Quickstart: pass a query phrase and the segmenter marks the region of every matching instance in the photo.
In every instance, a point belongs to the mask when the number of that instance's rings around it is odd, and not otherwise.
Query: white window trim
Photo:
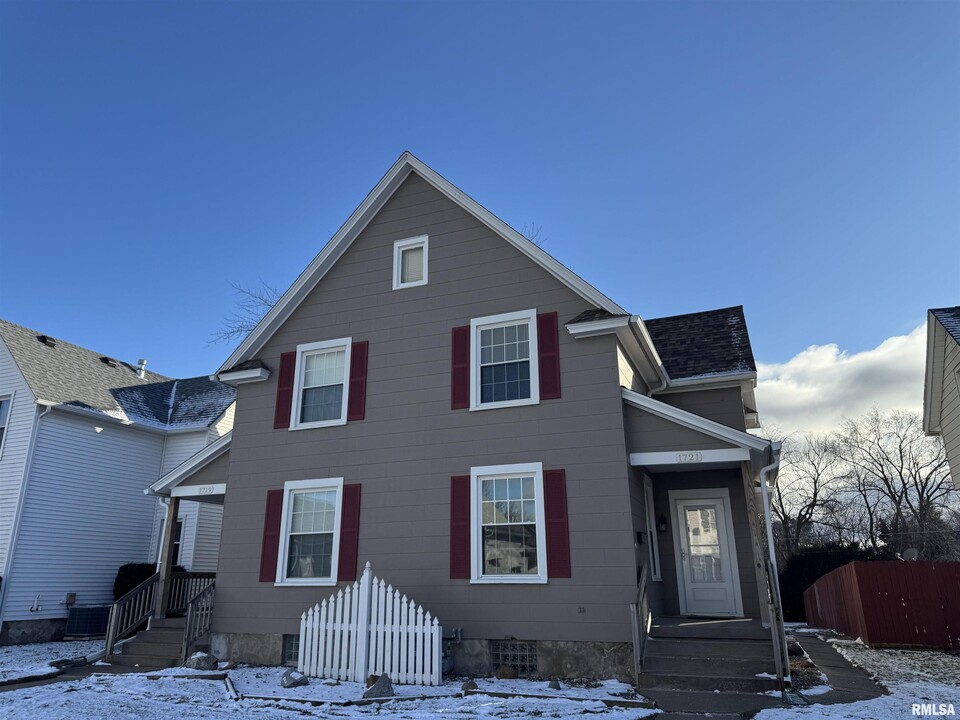
[[[644,473],[643,479],[644,495],[646,510],[646,514],[648,545],[651,565],[651,580],[662,582],[662,569],[660,557],[658,532],[656,522],[652,483],[651,478]],[[655,566],[657,572],[652,572]]]
[[[335,478],[289,481],[285,482],[282,511],[275,586],[333,586],[337,584],[340,533],[341,529],[343,477]],[[333,537],[331,565],[331,578],[286,578],[286,572],[289,542],[290,517],[292,513],[292,497],[295,492],[336,489],[336,510]]]
[[[539,404],[539,355],[536,318],[537,313],[535,308],[516,312],[471,319],[470,365],[471,380],[470,393],[470,411]],[[527,399],[485,403],[480,404],[480,330],[494,327],[517,324],[525,320],[529,326],[528,340],[529,344],[530,380],[531,397]]]
[[[4,449],[9,432],[11,420],[13,412],[13,408],[15,393],[10,393],[12,394],[0,396],[0,401],[8,401],[9,403],[6,420],[3,429],[2,437],[0,437],[0,458],[2,458]]]
[[[291,405],[290,431],[331,426],[344,425],[347,421],[347,414],[352,343],[352,337],[302,344],[297,346],[297,352],[295,370],[294,396]],[[303,365],[303,358],[305,354],[320,350],[327,350],[343,348],[345,352],[342,403],[340,418],[331,420],[311,422],[300,422],[300,405],[302,401]]]
[[[543,468],[542,462],[534,463],[471,467],[471,584],[544,584],[548,582],[545,530]],[[482,535],[481,498],[480,481],[485,478],[505,476],[515,476],[520,474],[527,475],[533,474],[536,494],[535,503],[537,518],[537,555],[538,575],[482,575],[481,551]]]
[[[427,235],[396,241],[394,245],[393,278],[393,284],[392,289],[396,290],[425,285],[428,283],[428,269],[429,265],[428,258],[429,251]],[[423,249],[423,276],[422,280],[403,283],[401,279],[402,273],[402,251],[421,246]]]

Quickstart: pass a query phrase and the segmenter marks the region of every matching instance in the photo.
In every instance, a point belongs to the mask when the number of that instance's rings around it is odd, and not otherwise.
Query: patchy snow
[[[102,640],[81,641],[38,643],[0,647],[0,682],[54,673],[58,670],[49,664],[54,661],[82,656],[86,657],[104,649],[103,639]]]
[[[833,647],[852,663],[859,666],[890,691],[889,695],[865,701],[830,705],[815,704],[805,707],[764,709],[755,720],[798,720],[802,718],[816,718],[854,720],[905,720],[919,715],[914,708],[915,704],[931,704],[945,711],[952,705],[955,713],[960,712],[960,658],[943,652],[873,649],[866,646],[859,640],[830,639]],[[802,690],[804,696],[816,695],[815,689]],[[828,687],[821,692],[830,692]]]
[[[434,695],[424,699],[404,699],[361,705],[314,705],[292,699],[302,691],[311,692],[310,699],[321,701],[359,700],[365,687],[358,683],[327,684],[314,678],[307,687],[283,689],[278,682],[285,668],[241,668],[229,670],[229,677],[241,694],[283,695],[286,699],[276,700],[233,699],[225,682],[218,680],[176,678],[169,675],[183,669],[173,669],[167,672],[118,675],[96,675],[77,681],[62,682],[0,694],[0,719],[63,720],[99,720],[104,717],[143,720],[167,720],[171,717],[186,720],[234,720],[239,717],[266,720],[303,720],[304,716],[342,720],[371,717],[390,718],[394,720],[476,720],[480,718],[565,718],[587,714],[617,720],[635,720],[660,712],[641,708],[608,708],[599,699],[577,700],[566,698],[502,698],[481,694],[459,697],[459,682],[450,682],[439,687],[394,686],[400,697]],[[512,687],[534,694],[541,694],[546,682],[509,681]],[[619,691],[622,684],[609,681],[590,691]],[[505,681],[490,681],[502,692]],[[569,691],[584,692],[579,687]]]

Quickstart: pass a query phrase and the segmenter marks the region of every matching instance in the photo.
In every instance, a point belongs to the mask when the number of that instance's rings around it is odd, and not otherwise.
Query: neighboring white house
[[[924,404],[923,409],[923,429],[929,435],[939,435],[942,439],[955,487],[960,491],[960,306],[948,308],[932,309],[928,311]]]
[[[142,489],[233,428],[235,389],[205,377],[174,380],[122,362],[0,319],[0,622],[0,645],[54,639],[63,636],[70,608],[110,604],[117,569],[126,562],[155,562],[166,508],[156,498],[144,495]],[[197,573],[216,571],[222,506],[182,501],[177,519],[182,523],[177,564]]]

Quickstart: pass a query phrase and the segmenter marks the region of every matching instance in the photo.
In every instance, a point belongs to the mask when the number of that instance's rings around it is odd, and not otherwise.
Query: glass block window
[[[481,479],[482,555],[482,566],[484,575],[525,574],[538,575],[537,544],[537,523],[534,476],[530,476]]]
[[[292,493],[292,508],[289,537],[286,578],[329,578],[331,574],[333,546],[333,539],[337,502],[337,489],[318,491],[300,491]]]
[[[531,398],[529,324],[525,322],[480,330],[480,403],[501,402]]]
[[[343,398],[345,379],[345,349],[305,354],[303,358],[303,378],[301,395],[300,422],[305,423],[339,419],[342,414]]]
[[[490,642],[492,668],[495,670],[502,665],[506,665],[514,667],[520,675],[536,675],[538,671],[537,647],[535,642],[496,640]]]
[[[296,667],[299,659],[299,651],[300,639],[299,635],[293,635],[285,634],[283,637],[282,662],[283,666],[289,666]]]

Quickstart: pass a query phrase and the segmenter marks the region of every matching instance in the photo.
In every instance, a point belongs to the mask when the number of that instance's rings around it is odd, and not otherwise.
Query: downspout
[[[768,553],[770,561],[775,569],[777,565],[774,546],[770,500],[768,486],[768,478],[779,467],[780,461],[779,454],[780,442],[769,444],[765,452],[768,464],[759,470],[759,474],[766,532],[768,544]]]

